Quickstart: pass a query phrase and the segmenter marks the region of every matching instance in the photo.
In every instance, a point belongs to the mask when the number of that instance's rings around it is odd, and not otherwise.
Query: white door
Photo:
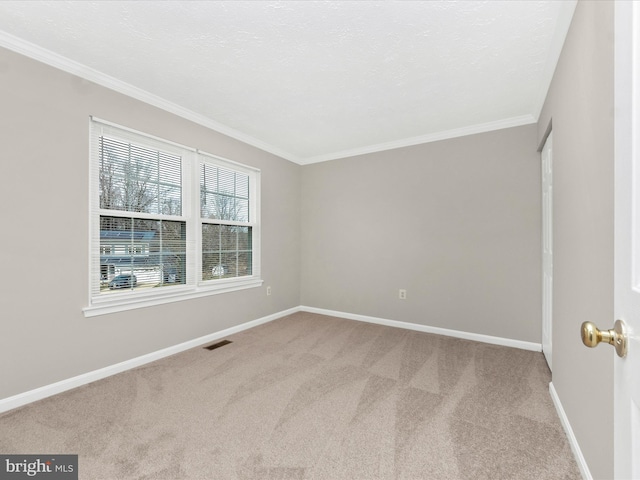
[[[553,224],[552,207],[553,192],[552,177],[552,132],[546,140],[541,153],[542,187],[542,276],[543,280],[542,289],[542,349],[550,370],[552,368],[552,303],[553,281],[553,239],[552,228]]]
[[[616,2],[615,23],[615,205],[615,297],[614,315],[625,323],[628,331],[628,352],[626,358],[614,357],[614,458],[616,479],[640,479],[640,102],[640,71],[640,44],[633,34],[640,28],[640,2]]]

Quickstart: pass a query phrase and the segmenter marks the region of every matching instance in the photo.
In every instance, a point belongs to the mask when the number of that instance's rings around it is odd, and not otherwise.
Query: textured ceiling
[[[120,1],[4,1],[0,1],[0,44],[147,101],[302,164],[536,121],[577,1],[519,1]]]

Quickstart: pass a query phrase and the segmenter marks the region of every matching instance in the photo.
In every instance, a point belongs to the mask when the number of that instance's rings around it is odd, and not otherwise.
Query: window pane
[[[181,157],[102,136],[100,140],[99,170],[100,196],[100,207],[104,209],[114,209],[123,211],[182,215],[181,195],[182,191]]]
[[[203,163],[201,167],[200,183],[201,213],[202,218],[248,222],[249,218],[249,179],[248,175]]]
[[[149,288],[167,285],[185,284],[186,278],[186,222],[100,216],[100,289],[102,294],[107,292]]]
[[[237,254],[236,252],[224,252],[221,256],[223,266],[225,270],[226,276],[230,277],[234,277],[238,276],[237,273],[237,268],[236,264]]]
[[[237,217],[243,221],[248,221],[249,217],[249,199],[242,199],[238,198],[235,205],[236,213]]]
[[[168,215],[181,215],[181,188],[175,187],[164,186],[160,188],[160,197],[162,200],[161,206],[160,213]]]
[[[245,252],[239,251],[238,256],[238,276],[248,276],[252,275],[252,251]]]
[[[251,239],[252,231],[251,227],[246,227],[212,224],[202,224],[202,274],[203,280],[248,276],[252,274],[251,263]]]

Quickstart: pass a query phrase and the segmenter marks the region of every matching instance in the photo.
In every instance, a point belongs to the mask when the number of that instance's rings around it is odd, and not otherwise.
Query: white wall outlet
[[[270,296],[272,292],[271,291],[271,286],[267,286],[266,288],[266,292],[267,296]]]
[[[404,289],[400,289],[399,292],[399,299],[406,300],[407,296],[407,291]]]

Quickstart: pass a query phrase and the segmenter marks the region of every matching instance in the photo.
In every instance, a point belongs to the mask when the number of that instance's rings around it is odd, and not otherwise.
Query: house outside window
[[[259,170],[175,143],[92,118],[91,123],[91,144],[90,293],[89,306],[83,309],[88,316],[252,287],[261,285],[259,262]]]

